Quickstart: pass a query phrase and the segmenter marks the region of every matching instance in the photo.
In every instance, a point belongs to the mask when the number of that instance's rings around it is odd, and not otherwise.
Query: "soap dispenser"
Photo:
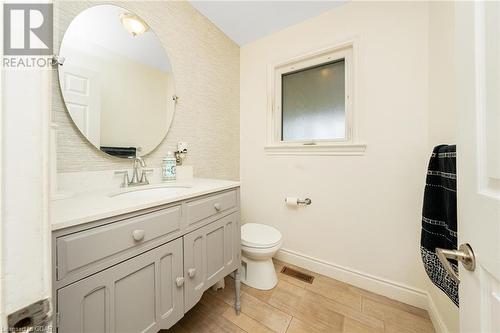
[[[166,156],[163,160],[162,165],[162,179],[165,181],[171,181],[176,180],[176,159],[174,153],[170,151],[168,151]]]

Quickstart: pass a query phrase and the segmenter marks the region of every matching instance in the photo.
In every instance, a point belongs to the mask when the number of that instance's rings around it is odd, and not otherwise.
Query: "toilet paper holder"
[[[298,205],[311,205],[312,201],[310,198],[307,198],[303,199],[295,199],[298,201],[296,201]],[[285,198],[285,203],[287,203],[287,199],[288,199],[290,198]]]
[[[297,202],[298,204],[309,205],[313,202],[312,201],[310,198],[307,198],[303,199],[298,199]]]

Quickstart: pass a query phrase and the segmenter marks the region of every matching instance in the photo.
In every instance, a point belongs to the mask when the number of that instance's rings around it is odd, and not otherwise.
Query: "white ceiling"
[[[211,21],[230,38],[239,45],[244,45],[270,34],[325,12],[346,2],[346,0],[316,1],[211,1],[189,0],[191,4]]]

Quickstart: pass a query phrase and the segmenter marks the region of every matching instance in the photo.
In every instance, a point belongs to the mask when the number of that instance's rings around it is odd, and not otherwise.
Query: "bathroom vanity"
[[[236,288],[239,295],[240,234],[239,182],[199,179],[194,179],[188,185],[162,184],[113,191],[103,190],[80,193],[71,198],[52,202],[52,223],[53,295],[57,332],[156,332],[161,329],[168,329],[199,301],[204,291],[234,271]],[[234,307],[239,311],[239,296]]]

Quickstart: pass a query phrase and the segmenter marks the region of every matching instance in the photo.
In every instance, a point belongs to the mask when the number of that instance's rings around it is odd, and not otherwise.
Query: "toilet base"
[[[241,282],[250,287],[261,290],[268,290],[272,289],[277,285],[278,279],[276,274],[274,265],[272,259],[258,260],[253,260],[246,257],[242,255]]]

